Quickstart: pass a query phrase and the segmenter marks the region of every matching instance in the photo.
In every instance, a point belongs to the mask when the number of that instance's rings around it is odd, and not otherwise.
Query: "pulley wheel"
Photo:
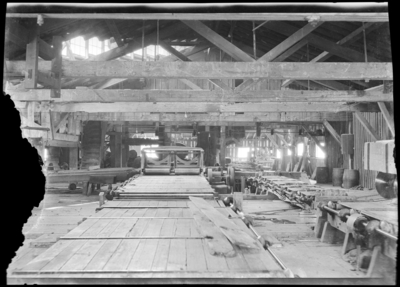
[[[387,199],[391,199],[397,197],[397,175],[387,173],[379,172],[375,180],[375,185],[376,189],[381,196]]]
[[[70,183],[68,188],[70,189],[68,190],[75,190],[76,188],[76,184],[74,183]]]
[[[227,184],[230,186],[234,186],[235,182],[235,173],[234,168],[230,166],[231,167],[228,167],[227,171],[228,175],[226,179],[227,179]]]

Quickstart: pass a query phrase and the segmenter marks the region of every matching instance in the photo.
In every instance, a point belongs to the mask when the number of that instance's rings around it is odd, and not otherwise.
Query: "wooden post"
[[[116,133],[115,138],[115,167],[122,167],[122,134],[120,133]]]
[[[69,148],[69,169],[72,170],[77,170],[78,168],[78,149],[77,147],[75,148]]]
[[[122,155],[122,165],[123,167],[127,167],[127,163],[129,155],[129,142],[126,140],[125,139],[124,146],[124,147]],[[128,121],[125,121],[124,125],[124,129],[125,135],[124,133],[124,138],[127,139],[129,138],[129,130]]]
[[[54,85],[51,90],[51,94],[50,97],[53,98],[60,98],[61,96],[61,84],[62,62],[62,37],[58,36],[53,36],[53,43],[54,58],[52,59],[51,66],[51,72],[53,73]]]
[[[171,133],[172,127],[170,126],[165,126],[164,129],[164,145],[167,146],[171,146]]]
[[[221,167],[224,168],[225,168],[225,164],[226,150],[226,139],[225,130],[225,126],[221,126],[221,130],[220,147],[220,159]]]
[[[39,45],[39,41],[38,32],[39,26],[34,25],[36,26],[32,29],[33,39],[27,44],[26,55],[26,64],[25,62],[27,72],[25,77],[24,84],[25,89],[36,89],[37,87],[37,80],[39,71],[38,70],[38,65]]]
[[[244,193],[245,193],[245,177],[243,176],[239,177],[241,178],[241,192]]]

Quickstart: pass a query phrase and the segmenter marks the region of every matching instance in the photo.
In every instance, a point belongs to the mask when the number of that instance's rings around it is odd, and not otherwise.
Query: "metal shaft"
[[[395,236],[386,232],[379,228],[375,228],[375,231],[384,236],[389,238],[393,240],[397,240],[398,238]],[[339,211],[333,209],[327,206],[322,207],[329,212],[333,213],[339,216]],[[364,227],[366,227],[368,223],[364,223],[366,222],[363,223]],[[346,219],[350,216],[346,215]]]
[[[287,268],[273,252],[266,246],[265,247],[265,248],[273,257],[276,261],[281,267],[284,270],[288,269]],[[260,242],[260,240],[261,236],[258,234],[251,224],[249,224],[249,227],[252,231],[257,237]]]

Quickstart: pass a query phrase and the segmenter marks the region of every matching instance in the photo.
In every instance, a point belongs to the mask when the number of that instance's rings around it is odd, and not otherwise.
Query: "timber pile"
[[[110,168],[90,170],[61,170],[57,172],[46,172],[45,174],[47,183],[61,183],[84,182],[88,182],[91,176],[109,176],[113,175],[116,176],[116,181],[124,181],[128,178],[134,175],[139,173],[139,171],[132,168],[129,167],[125,168]]]

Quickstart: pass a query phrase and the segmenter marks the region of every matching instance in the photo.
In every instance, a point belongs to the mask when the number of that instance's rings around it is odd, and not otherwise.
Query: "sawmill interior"
[[[161,6],[157,13],[138,13],[134,5],[100,10],[93,3],[79,9],[66,5],[8,5],[6,10],[3,81],[4,97],[10,97],[20,118],[20,132],[41,158],[46,184],[40,204],[34,207],[22,228],[23,242],[7,265],[7,284],[361,284],[395,285],[397,280],[398,192],[395,146],[392,51],[388,4],[380,3],[345,11],[309,11],[293,4],[276,11],[267,5],[232,13],[217,8],[175,13]]]

